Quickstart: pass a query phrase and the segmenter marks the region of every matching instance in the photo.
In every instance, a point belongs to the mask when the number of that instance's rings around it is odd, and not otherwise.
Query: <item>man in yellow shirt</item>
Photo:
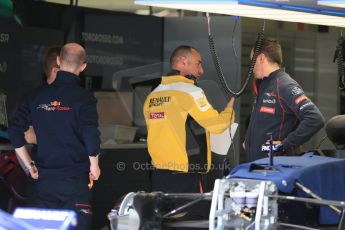
[[[150,93],[147,98],[144,105],[144,114],[148,131],[148,150],[151,157],[154,168],[152,172],[152,191],[175,192],[200,192],[200,174],[208,172],[211,166],[210,133],[221,133],[230,126],[230,120],[234,121],[234,110],[233,112],[234,99],[232,98],[222,112],[218,113],[208,101],[202,89],[196,85],[197,81],[203,73],[202,61],[199,51],[195,48],[188,46],[179,46],[173,52],[170,59],[171,72],[165,76],[162,77],[161,84]]]

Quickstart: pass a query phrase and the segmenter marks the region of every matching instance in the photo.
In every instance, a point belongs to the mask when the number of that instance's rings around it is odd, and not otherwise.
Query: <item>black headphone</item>
[[[190,74],[188,75],[183,76],[186,77],[186,78],[194,81],[194,85],[198,86],[196,85],[198,85],[198,80],[194,75]],[[180,75],[181,75],[179,70],[172,69],[170,72],[168,72],[167,76]]]

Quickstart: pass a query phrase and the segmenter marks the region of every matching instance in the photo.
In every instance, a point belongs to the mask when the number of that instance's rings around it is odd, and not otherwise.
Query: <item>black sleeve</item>
[[[307,97],[302,89],[299,85],[295,84],[289,84],[285,86],[284,85],[279,88],[280,94],[284,101],[287,110],[295,114],[295,115],[299,121],[299,123],[295,130],[288,134],[288,135],[283,141],[283,145],[286,150],[292,147],[297,147],[308,141],[308,140],[324,126],[324,118],[320,111],[312,101]]]
[[[98,122],[97,105],[96,107],[97,102],[96,98],[91,94],[88,94],[82,104],[80,112],[79,117],[80,132],[87,151],[89,155],[90,156],[94,156],[100,153],[100,133],[98,129]]]
[[[31,120],[30,103],[30,97],[28,97],[20,106],[16,112],[15,115],[9,124],[8,131],[9,137],[13,146],[17,148],[24,146],[26,143],[24,136],[24,132],[27,131],[32,122]]]

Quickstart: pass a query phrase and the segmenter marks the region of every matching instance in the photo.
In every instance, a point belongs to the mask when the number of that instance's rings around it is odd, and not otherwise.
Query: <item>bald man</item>
[[[55,80],[52,84],[41,88],[28,97],[26,102],[18,110],[9,127],[9,135],[18,157],[24,168],[34,180],[33,191],[30,200],[31,205],[36,207],[60,209],[74,209],[78,215],[78,229],[89,229],[91,216],[91,192],[88,187],[89,179],[97,180],[100,175],[98,160],[100,141],[98,127],[98,122],[95,97],[88,91],[80,87],[80,80],[79,75],[86,67],[86,54],[84,48],[75,43],[69,43],[62,47],[57,63],[60,67]],[[31,123],[36,133],[38,149],[32,160],[24,146],[26,142],[23,134],[28,128]]]
[[[171,72],[162,77],[161,84],[150,93],[145,101],[143,110],[148,130],[148,151],[151,157],[155,170],[151,171],[152,191],[160,191],[168,193],[196,193],[201,191],[201,175],[208,172],[211,167],[210,133],[221,133],[229,127],[235,116],[233,108],[234,102],[233,97],[229,102],[222,112],[218,113],[207,100],[203,90],[196,85],[197,82],[203,73],[202,60],[199,52],[196,48],[189,46],[183,45],[176,48],[172,53],[170,59]]]

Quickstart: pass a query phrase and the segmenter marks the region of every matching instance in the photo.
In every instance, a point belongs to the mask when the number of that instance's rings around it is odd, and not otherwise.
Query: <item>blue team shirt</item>
[[[11,142],[16,149],[26,144],[23,133],[28,129],[29,125],[33,125],[37,139],[37,151],[33,157],[38,168],[40,177],[62,177],[78,175],[89,172],[89,156],[94,156],[100,152],[100,134],[98,130],[98,119],[96,105],[97,102],[93,94],[80,86],[80,78],[72,73],[63,71],[59,71],[53,84],[44,86],[31,94],[19,108],[11,122],[8,130]]]

